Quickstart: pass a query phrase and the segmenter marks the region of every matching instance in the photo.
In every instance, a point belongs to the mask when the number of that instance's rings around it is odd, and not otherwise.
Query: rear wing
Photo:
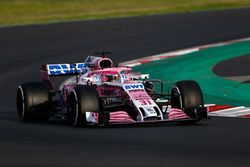
[[[41,80],[47,84],[49,89],[52,90],[54,90],[56,82],[53,81],[52,78],[61,76],[59,80],[59,81],[63,79],[63,78],[66,79],[62,76],[66,76],[67,78],[71,76],[76,76],[78,79],[78,75],[86,73],[88,70],[88,66],[84,63],[75,63],[73,64],[46,64],[42,65],[41,70],[40,68],[41,74]]]
[[[77,75],[81,73],[85,73],[87,70],[87,65],[84,63],[77,63],[73,64],[46,64],[42,66],[41,71],[41,72],[46,73],[47,73],[48,76],[59,76],[64,75],[62,76],[69,75]]]

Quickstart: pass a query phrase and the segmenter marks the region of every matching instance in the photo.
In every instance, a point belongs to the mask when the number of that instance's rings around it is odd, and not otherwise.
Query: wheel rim
[[[182,99],[180,91],[178,87],[176,86],[174,86],[172,90],[172,102],[173,100],[176,106],[176,102],[177,103],[179,104],[177,105],[179,109],[183,109]]]
[[[71,94],[70,99],[69,112],[68,110],[69,114],[69,119],[73,126],[77,126],[78,122],[79,111],[78,106],[78,102],[76,92],[73,90]]]
[[[19,115],[19,116],[21,119],[22,120],[24,119],[25,111],[25,105],[24,94],[23,90],[21,86],[18,87],[17,98],[17,111]]]

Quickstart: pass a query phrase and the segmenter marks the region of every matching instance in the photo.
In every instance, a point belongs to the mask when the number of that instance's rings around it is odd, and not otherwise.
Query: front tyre
[[[49,91],[47,87],[44,83],[40,82],[28,82],[19,85],[17,91],[16,102],[17,112],[20,119],[25,122],[35,121],[42,120],[48,120],[49,114]]]
[[[204,104],[203,95],[200,87],[198,83],[192,80],[188,80],[184,81],[180,81],[175,83],[172,89],[171,94],[171,104],[172,108],[176,108],[181,109],[189,116],[192,118],[198,119],[199,120],[200,118],[201,120],[199,112],[198,114],[196,110],[204,108]]]
[[[84,85],[80,85],[75,88],[74,88],[70,94],[69,100],[68,113],[68,119],[71,124],[76,127],[78,127],[87,126],[88,124],[86,113],[87,112],[99,112],[100,108],[100,103],[98,94],[96,90],[97,89],[92,86]]]

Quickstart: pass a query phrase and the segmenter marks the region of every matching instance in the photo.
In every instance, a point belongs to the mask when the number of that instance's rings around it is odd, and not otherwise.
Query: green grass
[[[102,19],[107,18],[120,17],[135,16],[157,14],[188,12],[198,11],[205,10],[211,10],[246,7],[250,7],[250,0],[0,0],[0,26],[22,25],[27,24],[36,24],[57,22],[79,20]]]

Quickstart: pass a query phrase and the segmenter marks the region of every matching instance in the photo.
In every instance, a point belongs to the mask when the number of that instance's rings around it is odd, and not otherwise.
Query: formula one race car
[[[114,67],[111,59],[104,57],[108,52],[101,52],[102,56],[98,57],[94,56],[88,56],[84,63],[68,64],[46,64],[41,67],[41,82],[28,82],[18,85],[16,101],[18,115],[22,121],[30,121],[47,120],[53,117],[64,119],[68,121],[74,126],[107,125],[111,124],[144,123],[151,122],[151,123],[175,121],[176,122],[196,122],[207,118],[207,112],[204,105],[202,92],[197,82],[190,80],[176,82],[169,93],[163,93],[163,82],[160,80],[150,80],[148,74],[144,75],[133,72],[131,68],[127,67]]]

